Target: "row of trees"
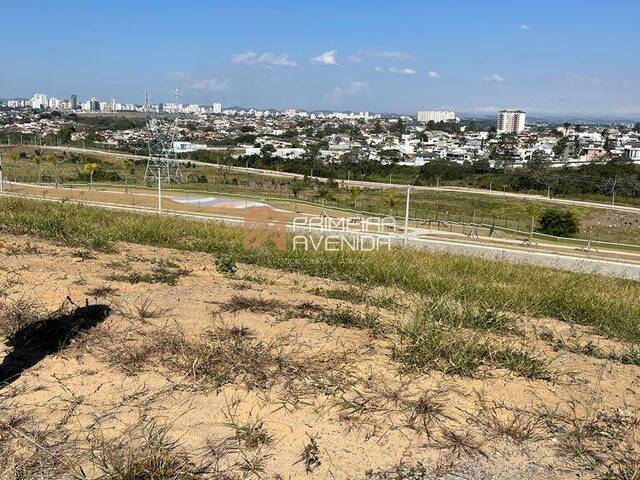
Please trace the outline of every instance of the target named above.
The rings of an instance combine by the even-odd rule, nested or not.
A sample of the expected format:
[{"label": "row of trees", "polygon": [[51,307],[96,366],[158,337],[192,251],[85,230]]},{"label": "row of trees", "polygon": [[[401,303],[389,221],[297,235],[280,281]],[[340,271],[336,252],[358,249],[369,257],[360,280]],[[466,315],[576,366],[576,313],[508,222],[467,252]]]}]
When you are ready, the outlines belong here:
[{"label": "row of trees", "polygon": [[56,189],[64,182],[64,177],[62,174],[62,168],[65,163],[71,163],[75,164],[77,173],[77,179],[81,181],[89,181],[90,189],[93,188],[94,176],[96,180],[115,181],[125,181],[125,192],[128,193],[129,180],[134,173],[136,163],[134,160],[126,159],[122,162],[120,172],[109,169],[99,170],[100,164],[96,162],[84,160],[77,156],[73,155],[68,155],[64,151],[61,157],[56,153],[44,154],[37,148],[30,158],[25,152],[13,153],[8,158],[14,173],[14,180],[19,162],[29,159],[35,164],[36,170],[36,181],[39,186],[43,181],[43,177],[42,172],[43,162],[50,164],[53,168],[53,175],[48,178],[52,180]]},{"label": "row of trees", "polygon": [[233,158],[229,155],[198,152],[192,157],[197,160],[223,164],[281,171],[337,179],[375,180],[412,178],[419,174],[417,185],[451,185],[520,192],[540,193],[549,195],[572,196],[606,195],[639,199],[640,195],[640,168],[625,158],[617,157],[605,162],[590,163],[579,167],[550,168],[546,159],[534,154],[525,169],[506,170],[499,165],[492,167],[488,158],[460,164],[446,160],[434,160],[421,167],[403,166],[390,162],[386,164],[365,158],[355,151],[343,156],[340,163],[323,162],[313,150],[303,157],[287,160],[274,156],[269,149],[263,149],[261,154]]}]

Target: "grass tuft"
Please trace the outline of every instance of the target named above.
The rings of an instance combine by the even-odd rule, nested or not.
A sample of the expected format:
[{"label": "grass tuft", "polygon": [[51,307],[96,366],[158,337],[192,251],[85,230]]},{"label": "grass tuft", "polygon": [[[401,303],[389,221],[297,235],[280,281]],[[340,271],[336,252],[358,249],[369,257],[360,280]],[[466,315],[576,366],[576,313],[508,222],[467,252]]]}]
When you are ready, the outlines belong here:
[{"label": "grass tuft", "polygon": [[368,330],[375,336],[382,334],[385,330],[379,315],[374,312],[369,312],[361,313],[347,307],[339,306],[333,309],[320,311],[315,317],[315,321],[341,327]]},{"label": "grass tuft", "polygon": [[311,473],[322,464],[319,447],[317,442],[316,437],[309,436],[309,440],[305,446],[303,450],[297,463],[301,463],[304,464],[306,473]]},{"label": "grass tuft", "polygon": [[249,311],[253,313],[266,313],[277,312],[287,307],[285,303],[276,299],[268,299],[247,295],[233,295],[230,299],[221,305],[221,311],[235,313],[241,311]]}]

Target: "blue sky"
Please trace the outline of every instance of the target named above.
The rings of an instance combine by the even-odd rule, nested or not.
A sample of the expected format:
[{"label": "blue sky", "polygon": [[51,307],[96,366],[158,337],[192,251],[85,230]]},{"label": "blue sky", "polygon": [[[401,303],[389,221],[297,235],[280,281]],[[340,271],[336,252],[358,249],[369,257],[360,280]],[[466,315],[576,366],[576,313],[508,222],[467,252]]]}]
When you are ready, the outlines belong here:
[{"label": "blue sky", "polygon": [[639,2],[624,0],[608,2],[587,0],[435,1],[324,0],[222,2],[193,0],[171,1],[2,1],[0,43],[4,46],[0,66],[0,97],[25,97],[39,91],[63,98],[75,92],[83,99],[92,96],[142,104],[147,86],[153,101],[171,101],[173,89],[179,88],[182,102],[207,104],[217,100],[229,105],[281,108],[360,110],[404,112],[432,108],[450,108],[458,111],[484,113],[510,107],[523,108],[532,113],[604,114],[623,117],[640,117]]}]

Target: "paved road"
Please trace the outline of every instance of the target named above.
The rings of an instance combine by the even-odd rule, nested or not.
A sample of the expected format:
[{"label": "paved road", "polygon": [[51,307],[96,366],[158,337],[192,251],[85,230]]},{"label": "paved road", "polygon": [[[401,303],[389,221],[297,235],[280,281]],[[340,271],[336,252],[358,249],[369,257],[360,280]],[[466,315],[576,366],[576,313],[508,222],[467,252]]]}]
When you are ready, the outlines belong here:
[{"label": "paved road", "polygon": [[[543,202],[603,209],[640,214],[640,207],[623,206],[613,205],[597,202],[556,198],[550,198],[540,195],[494,191],[461,187],[439,187],[415,186],[415,190],[473,194],[504,197],[515,199],[539,201]],[[224,168],[230,171],[249,173],[274,177],[303,179],[304,175],[300,174],[234,166],[228,166],[190,160],[178,160],[182,163],[188,163],[204,166]],[[41,145],[37,148],[42,148],[80,153],[91,153],[138,160],[146,160],[147,156],[72,147],[62,147]],[[366,188],[392,188],[406,190],[407,185],[353,180],[339,180],[344,185],[358,186]],[[322,177],[310,177],[322,181],[328,181]]]},{"label": "paved road", "polygon": [[[636,280],[640,280],[640,264],[634,264],[609,260],[588,258],[580,256],[547,252],[515,250],[507,247],[488,246],[462,242],[454,242],[441,239],[419,238],[409,238],[407,242],[408,247],[422,250],[471,256],[514,263],[533,264],[570,271],[592,273]],[[243,223],[243,219],[238,217],[218,215],[212,215],[165,210],[162,215],[186,218],[199,221],[227,223],[237,225]],[[67,203],[85,204],[113,210],[126,211],[148,214],[157,214],[156,210],[151,208],[128,206],[118,204],[89,201],[66,200]],[[16,194],[5,192],[0,195],[30,198],[41,201],[58,202],[63,200],[52,198],[44,198],[40,196]],[[403,245],[405,240],[399,235],[392,235],[391,243],[395,245]],[[388,234],[367,234],[375,237],[388,236]],[[287,224],[287,229],[293,230],[293,224]],[[311,229],[311,233],[320,234],[316,229]],[[351,232],[350,235],[365,235],[355,232]]]}]

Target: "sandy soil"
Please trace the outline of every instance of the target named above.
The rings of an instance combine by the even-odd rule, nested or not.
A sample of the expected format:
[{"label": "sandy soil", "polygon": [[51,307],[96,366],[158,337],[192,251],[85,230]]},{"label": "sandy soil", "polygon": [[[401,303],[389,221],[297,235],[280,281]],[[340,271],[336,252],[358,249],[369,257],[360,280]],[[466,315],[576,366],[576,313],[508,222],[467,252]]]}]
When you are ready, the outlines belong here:
[{"label": "sandy soil", "polygon": [[[427,374],[406,373],[391,357],[393,333],[373,336],[371,332],[313,321],[313,312],[341,307],[361,312],[377,311],[386,325],[400,324],[411,317],[415,299],[401,292],[382,290],[400,305],[386,310],[330,299],[314,294],[314,289],[345,287],[337,282],[242,265],[232,278],[217,271],[214,258],[208,255],[122,244],[112,253],[86,252],[34,239],[1,235],[0,240],[0,285],[4,285],[4,301],[29,300],[45,313],[59,308],[68,297],[78,305],[101,303],[111,305],[112,312],[103,323],[74,339],[71,344],[23,372],[16,381],[0,389],[0,452],[9,459],[2,442],[13,435],[31,435],[26,427],[5,428],[12,418],[28,413],[35,423],[64,434],[76,454],[65,460],[81,466],[90,478],[100,472],[84,453],[99,440],[123,438],[151,421],[164,426],[181,451],[201,455],[217,444],[221,463],[240,472],[240,478],[363,479],[367,470],[387,470],[400,463],[421,463],[451,478],[594,478],[598,475],[567,451],[563,434],[574,424],[594,426],[603,418],[617,418],[622,427],[635,420],[640,403],[640,367],[554,348],[551,338],[584,345],[590,342],[604,352],[623,351],[624,345],[589,334],[587,330],[550,319],[518,319],[523,336],[509,340],[528,347],[550,362],[552,381],[524,379],[504,370],[487,368],[473,378],[431,372]],[[151,353],[143,347],[158,335],[197,341],[210,331],[233,327],[250,328],[251,344],[301,371],[261,379],[249,378],[260,366],[243,365],[221,386],[198,375],[195,361],[190,375],[165,353]],[[150,273],[160,268],[180,271],[175,284],[126,281],[125,275]],[[236,296],[274,300],[267,309],[229,311]],[[518,441],[498,429],[513,417],[530,426],[531,434]],[[257,423],[265,434],[256,446],[239,438],[239,426]],[[417,401],[425,395],[440,405],[432,417],[415,416]],[[315,442],[320,463],[306,467],[303,451]],[[155,313],[148,318],[135,313],[146,306]],[[229,355],[229,365],[244,361],[248,357]],[[0,361],[12,349],[0,343]],[[497,426],[490,418],[493,412],[506,422]],[[3,464],[9,479],[16,462]],[[451,436],[466,437],[462,448]],[[220,447],[235,442],[233,450]],[[94,291],[109,285],[112,291]]]}]

